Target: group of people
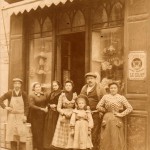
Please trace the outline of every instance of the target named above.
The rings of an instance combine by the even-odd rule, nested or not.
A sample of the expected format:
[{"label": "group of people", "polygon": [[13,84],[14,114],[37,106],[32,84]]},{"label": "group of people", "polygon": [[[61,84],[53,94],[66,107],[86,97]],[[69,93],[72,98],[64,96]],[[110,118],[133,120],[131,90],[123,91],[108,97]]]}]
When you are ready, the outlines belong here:
[{"label": "group of people", "polygon": [[[97,74],[90,72],[85,75],[87,84],[82,88],[80,94],[78,95],[73,91],[74,85],[72,80],[67,80],[64,84],[63,90],[58,81],[52,81],[52,93],[46,93],[42,92],[42,88],[40,83],[36,82],[33,85],[33,93],[29,96],[29,100],[25,93],[21,89],[22,80],[18,78],[13,79],[14,84],[14,89],[6,93],[0,97],[0,106],[8,111],[8,122],[6,134],[6,141],[11,141],[12,150],[15,150],[16,139],[19,135],[20,147],[25,146],[25,130],[23,127],[24,123],[28,120],[31,124],[32,133],[33,137],[33,146],[35,150],[65,149],[80,149],[84,150],[88,149],[99,150],[125,150],[124,127],[123,117],[130,113],[133,109],[125,97],[119,94],[118,93],[119,87],[117,83],[113,82],[109,84],[109,93],[107,93],[103,86],[99,83],[96,82]],[[2,102],[6,99],[8,99],[8,107]]]}]

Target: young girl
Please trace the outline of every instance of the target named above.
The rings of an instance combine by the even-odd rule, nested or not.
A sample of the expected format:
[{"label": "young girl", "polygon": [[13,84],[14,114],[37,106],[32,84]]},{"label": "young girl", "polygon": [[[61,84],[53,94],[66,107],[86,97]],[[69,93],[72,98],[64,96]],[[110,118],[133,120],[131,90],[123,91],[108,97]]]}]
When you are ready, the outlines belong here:
[{"label": "young girl", "polygon": [[91,130],[93,127],[93,121],[92,116],[90,111],[87,107],[88,98],[84,95],[79,95],[77,98],[76,102],[77,104],[77,109],[74,110],[72,116],[71,115],[70,125],[71,131],[68,143],[68,148],[79,149],[91,149],[93,146],[91,139]]}]

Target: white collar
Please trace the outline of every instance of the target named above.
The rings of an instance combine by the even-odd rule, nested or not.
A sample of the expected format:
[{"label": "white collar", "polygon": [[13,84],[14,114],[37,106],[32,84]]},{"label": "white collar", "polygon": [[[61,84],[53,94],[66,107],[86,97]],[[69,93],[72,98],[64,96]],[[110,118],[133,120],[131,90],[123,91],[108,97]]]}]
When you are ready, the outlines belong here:
[{"label": "white collar", "polygon": [[44,93],[42,92],[36,93],[38,92],[35,92],[33,93],[39,97],[40,95],[44,95]]},{"label": "white collar", "polygon": [[88,84],[87,88],[87,91],[93,89],[94,88],[96,84],[92,85],[94,86],[89,86]]},{"label": "white collar", "polygon": [[95,87],[95,83],[93,86],[89,86],[88,84],[87,88],[87,94]]},{"label": "white collar", "polygon": [[14,88],[14,91],[16,94],[18,96],[20,92],[20,90],[16,91]]},{"label": "white collar", "polygon": [[87,88],[90,89],[94,88],[95,84],[93,86],[89,86],[88,84]]}]

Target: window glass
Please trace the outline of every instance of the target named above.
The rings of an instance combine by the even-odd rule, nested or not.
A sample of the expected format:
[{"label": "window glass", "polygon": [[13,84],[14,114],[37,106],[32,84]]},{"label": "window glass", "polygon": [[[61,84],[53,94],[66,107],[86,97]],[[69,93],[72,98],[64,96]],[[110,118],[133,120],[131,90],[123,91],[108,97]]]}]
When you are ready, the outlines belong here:
[{"label": "window glass", "polygon": [[41,83],[43,87],[47,87],[47,89],[49,85],[50,87],[51,79],[52,61],[52,41],[51,37],[45,37],[47,38],[32,39],[30,42],[29,59],[29,92],[31,92],[32,84],[35,82],[39,82]]},{"label": "window glass", "polygon": [[105,87],[107,88],[109,82],[116,81],[120,85],[124,84],[123,83],[123,55],[124,57],[123,50],[123,28],[121,27],[117,27],[115,28],[104,29],[97,31],[93,32],[92,37],[92,61],[91,68],[92,66],[92,71],[97,72],[100,76],[100,80]]}]

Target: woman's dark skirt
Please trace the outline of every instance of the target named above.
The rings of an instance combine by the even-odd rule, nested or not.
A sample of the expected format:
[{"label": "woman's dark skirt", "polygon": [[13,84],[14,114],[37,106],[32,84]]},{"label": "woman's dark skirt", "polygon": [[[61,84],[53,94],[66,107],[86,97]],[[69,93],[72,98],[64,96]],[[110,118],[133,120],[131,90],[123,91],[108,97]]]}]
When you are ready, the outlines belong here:
[{"label": "woman's dark skirt", "polygon": [[35,110],[31,111],[31,118],[30,122],[31,120],[31,125],[33,126],[31,126],[33,137],[33,147],[38,149],[39,150],[43,150],[43,133],[44,127],[45,115],[46,113],[40,110]]},{"label": "woman's dark skirt", "polygon": [[59,114],[57,111],[54,111],[50,109],[49,110],[47,114],[45,119],[44,134],[44,139],[43,144],[45,149],[50,149],[51,147],[51,145],[54,134],[57,122]]}]

